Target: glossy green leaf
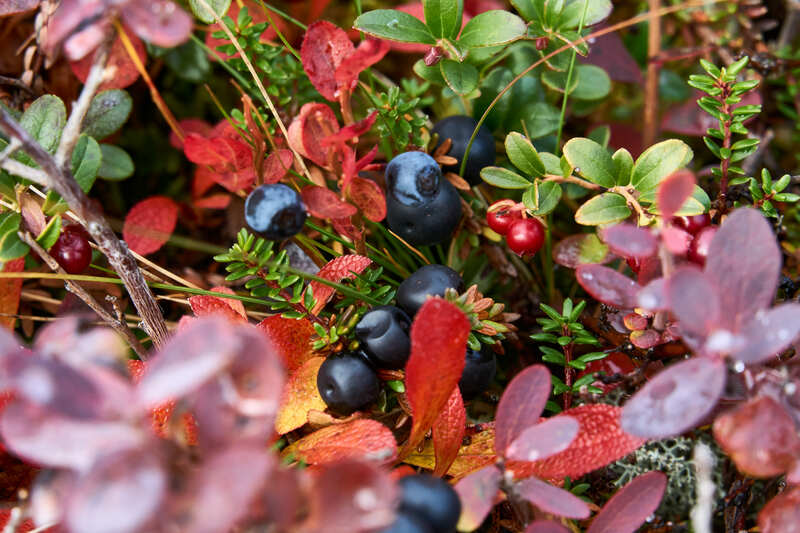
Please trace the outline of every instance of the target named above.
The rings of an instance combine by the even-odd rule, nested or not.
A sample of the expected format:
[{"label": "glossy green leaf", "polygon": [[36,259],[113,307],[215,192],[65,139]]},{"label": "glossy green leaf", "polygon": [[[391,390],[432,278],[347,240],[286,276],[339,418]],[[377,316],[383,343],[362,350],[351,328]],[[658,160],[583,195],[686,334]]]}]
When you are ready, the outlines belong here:
[{"label": "glossy green leaf", "polygon": [[578,28],[584,9],[584,3],[588,2],[585,18],[583,24],[584,28],[596,24],[609,16],[612,10],[612,3],[608,0],[567,0],[559,18],[558,25],[561,29],[570,28]]},{"label": "glossy green leaf", "polygon": [[374,36],[396,41],[436,45],[436,40],[426,25],[415,17],[407,13],[390,9],[379,9],[364,13],[355,20],[354,27],[359,30]]},{"label": "glossy green leaf", "polygon": [[612,155],[612,159],[614,162],[616,181],[616,185],[628,185],[630,182],[632,169],[634,164],[634,161],[632,156],[628,150],[624,148],[620,148]]},{"label": "glossy green leaf", "polygon": [[474,17],[463,27],[458,43],[467,48],[476,48],[503,45],[523,37],[527,30],[525,23],[521,18],[507,11],[501,10],[489,10]]},{"label": "glossy green leaf", "polygon": [[202,3],[197,0],[189,0],[189,5],[192,11],[198,19],[208,24],[214,23],[216,19],[214,15],[215,12],[220,18],[226,14],[231,4],[231,0],[205,0],[205,3],[213,9],[213,12],[206,7]]},{"label": "glossy green leaf", "polygon": [[[25,110],[20,120],[21,126],[46,150],[51,153],[55,152],[61,137],[62,131],[66,123],[66,109],[61,99],[56,96],[47,94],[37,99]],[[22,161],[29,163],[30,159],[24,156]]]},{"label": "glossy green leaf", "polygon": [[513,165],[528,176],[539,177],[545,173],[545,167],[535,148],[530,141],[521,134],[517,132],[510,132],[505,139],[505,146],[507,155]]},{"label": "glossy green leaf", "polygon": [[602,146],[607,149],[610,140],[611,132],[609,125],[603,125],[597,127],[593,129],[588,133],[587,137],[596,142]]},{"label": "glossy green leaf", "polygon": [[610,93],[611,87],[611,81],[607,73],[600,67],[593,65],[579,65],[576,69],[577,84],[570,95],[576,99],[587,100],[596,100],[604,98]]},{"label": "glossy green leaf", "polygon": [[560,111],[553,106],[545,102],[535,102],[525,107],[522,114],[522,118],[525,124],[527,132],[531,139],[537,139],[553,133],[557,130],[560,119]]},{"label": "glossy green leaf", "polygon": [[533,0],[511,0],[511,3],[526,21],[541,20],[541,12],[537,4],[541,4],[541,1]]},{"label": "glossy green leaf", "polygon": [[438,64],[433,66],[429,66],[425,65],[424,60],[421,59],[414,63],[413,70],[418,76],[427,81],[437,85],[447,85],[441,73],[441,68]]},{"label": "glossy green leaf", "polygon": [[612,157],[604,147],[589,138],[573,138],[564,145],[563,152],[564,156],[578,175],[591,182],[607,188],[613,187],[617,180],[616,167]]},{"label": "glossy green leaf", "polygon": [[561,186],[555,182],[538,181],[536,184],[528,188],[523,194],[522,200],[527,209],[532,211],[534,215],[543,216],[549,213],[555,209],[561,199],[562,191]]},{"label": "glossy green leaf", "polygon": [[516,173],[501,167],[486,167],[481,172],[481,176],[484,181],[494,186],[505,189],[521,189],[528,188],[533,183]]},{"label": "glossy green leaf", "polygon": [[449,87],[456,93],[462,95],[467,95],[476,89],[478,82],[478,71],[474,66],[468,63],[461,63],[457,61],[449,59],[444,59],[439,62],[442,76]]},{"label": "glossy green leaf", "polygon": [[[541,80],[544,85],[555,91],[564,94],[567,83],[568,74],[566,71],[546,70],[542,73]],[[577,75],[573,75],[570,81],[569,93],[573,94],[577,87],[579,82]]]},{"label": "glossy green leaf", "polygon": [[631,184],[639,191],[644,193],[655,189],[662,180],[674,172],[687,165],[693,155],[691,148],[685,142],[675,139],[671,139],[652,146],[640,155],[632,169]]},{"label": "glossy green leaf", "polygon": [[39,245],[46,250],[48,250],[54,245],[61,233],[62,221],[61,216],[53,216],[46,226],[37,237],[36,240]]},{"label": "glossy green leaf", "polygon": [[0,213],[0,262],[9,261],[23,256],[28,253],[29,247],[19,239],[18,233],[21,220],[21,214],[11,211]]},{"label": "glossy green leaf", "polygon": [[104,179],[114,181],[120,181],[128,178],[134,173],[134,165],[133,161],[126,151],[114,145],[106,144],[101,144],[100,147],[102,154],[102,158],[101,165],[98,172],[98,176]]},{"label": "glossy green leaf", "polygon": [[97,139],[102,139],[118,131],[128,118],[132,108],[132,99],[126,91],[119,89],[113,89],[99,92],[92,101],[82,124],[82,132]]},{"label": "glossy green leaf", "polygon": [[577,223],[584,225],[605,225],[624,220],[631,215],[631,211],[628,207],[625,198],[618,194],[614,193],[603,193],[591,199],[582,205],[575,214],[575,219]]},{"label": "glossy green leaf", "polygon": [[456,38],[461,28],[463,5],[463,0],[423,0],[423,5],[425,20],[427,26],[433,35],[438,38]]},{"label": "glossy green leaf", "polygon": [[75,146],[72,156],[72,171],[73,175],[83,191],[88,192],[91,188],[96,178],[101,165],[102,157],[102,153],[99,145],[95,139],[83,133],[79,138]]}]

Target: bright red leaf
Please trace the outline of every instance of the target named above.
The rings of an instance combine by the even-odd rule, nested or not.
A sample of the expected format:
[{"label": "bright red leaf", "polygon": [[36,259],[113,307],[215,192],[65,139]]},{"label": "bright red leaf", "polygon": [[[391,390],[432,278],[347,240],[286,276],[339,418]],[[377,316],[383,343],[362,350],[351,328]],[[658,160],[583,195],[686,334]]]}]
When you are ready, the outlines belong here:
[{"label": "bright red leaf", "polygon": [[290,318],[285,318],[280,315],[273,315],[264,319],[258,325],[268,338],[286,367],[288,373],[291,374],[313,356],[311,339],[315,332],[312,324],[305,318],[294,319]]},{"label": "bright red leaf", "polygon": [[550,373],[544,365],[533,365],[525,369],[512,379],[504,391],[497,409],[495,421],[495,449],[498,455],[504,455],[511,443],[515,440],[528,428],[537,424],[551,390],[551,380]]},{"label": "bright red leaf", "polygon": [[253,152],[251,147],[239,138],[226,136],[218,136],[204,137],[196,133],[189,133],[184,140],[184,153],[189,160],[197,164],[210,166],[213,171],[212,178],[228,190],[234,192],[248,188],[255,182],[256,174],[253,165]]},{"label": "bright red leaf", "polygon": [[691,195],[694,190],[696,182],[694,174],[690,170],[683,169],[672,174],[663,180],[659,186],[657,196],[657,202],[663,218],[667,220],[675,214],[682,207],[684,203]]},{"label": "bright red leaf", "polygon": [[374,222],[379,222],[386,217],[386,201],[384,192],[377,183],[371,180],[354,175],[351,179],[347,188],[347,195],[351,202],[356,205],[366,218]]},{"label": "bright red leaf", "polygon": [[270,154],[265,160],[263,166],[263,183],[268,184],[276,183],[283,178],[292,166],[294,159],[293,153],[287,149],[278,149]]},{"label": "bright red leaf", "polygon": [[458,524],[458,531],[473,531],[479,527],[494,506],[503,472],[494,465],[490,465],[470,474],[459,481],[454,487],[462,504],[462,512]]},{"label": "bright red leaf", "polygon": [[313,216],[324,219],[347,217],[351,216],[357,213],[357,209],[349,203],[342,201],[336,193],[328,188],[314,185],[310,185],[303,188],[301,191],[303,202],[306,206],[309,213]]},{"label": "bright red leaf", "polygon": [[[196,118],[189,118],[178,121],[178,125],[185,136],[191,133],[198,134],[203,137],[209,136],[213,130],[213,126],[204,120]],[[171,130],[169,138],[170,145],[175,148],[182,151],[184,147],[183,140],[179,138],[175,132]]]},{"label": "bright red leaf", "polygon": [[326,464],[348,459],[356,459],[374,461],[381,463],[388,463],[394,460],[397,454],[397,444],[391,430],[379,422],[368,419],[359,419],[345,423],[332,425],[314,432],[293,443],[282,452],[283,457],[290,455],[298,460],[302,460],[309,464]]},{"label": "bright red leaf", "polygon": [[778,495],[771,500],[760,512],[758,516],[758,523],[761,533],[797,533],[800,522],[800,487],[793,487]]},{"label": "bright red leaf", "polygon": [[458,454],[465,433],[466,413],[459,388],[455,387],[446,404],[434,422],[432,429],[434,448],[436,459],[435,475],[440,476],[446,474]]},{"label": "bright red leaf", "polygon": [[130,249],[142,255],[150,254],[160,249],[168,240],[175,228],[178,214],[178,206],[172,199],[162,196],[153,196],[138,203],[131,208],[126,216],[123,228],[123,236]]},{"label": "bright red leaf", "polygon": [[621,489],[608,501],[589,527],[587,533],[634,533],[658,507],[667,485],[667,478],[665,474],[654,471],[636,477]]},{"label": "bright red leaf", "polygon": [[[207,295],[197,295],[189,298],[190,307],[195,315],[199,317],[214,314],[220,315],[234,322],[247,322],[245,309],[241,301],[228,298],[224,298]],[[232,290],[226,287],[215,287],[211,291],[229,294],[235,294]]]},{"label": "bright red leaf", "polygon": [[621,309],[630,309],[636,307],[636,294],[640,287],[636,282],[610,268],[595,264],[584,264],[576,267],[576,278],[579,284],[593,297],[603,303]]},{"label": "bright red leaf", "polygon": [[[350,254],[335,258],[328,263],[318,272],[317,276],[333,282],[340,282],[346,279],[352,279],[358,274],[362,273],[372,262],[369,258],[355,254]],[[335,291],[332,287],[323,284],[317,281],[312,281],[309,285],[315,300],[315,305],[310,311],[314,314],[318,314],[332,297]]]},{"label": "bright red leaf", "polygon": [[288,129],[290,147],[321,167],[330,168],[330,163],[327,151],[320,150],[319,147],[323,139],[339,131],[340,127],[333,110],[325,104],[319,103],[309,103],[302,106],[299,113],[292,121]]},{"label": "bright red leaf", "polygon": [[591,514],[588,506],[583,500],[567,491],[535,478],[530,478],[517,483],[516,489],[520,496],[544,511],[559,516],[576,519],[585,519]]}]

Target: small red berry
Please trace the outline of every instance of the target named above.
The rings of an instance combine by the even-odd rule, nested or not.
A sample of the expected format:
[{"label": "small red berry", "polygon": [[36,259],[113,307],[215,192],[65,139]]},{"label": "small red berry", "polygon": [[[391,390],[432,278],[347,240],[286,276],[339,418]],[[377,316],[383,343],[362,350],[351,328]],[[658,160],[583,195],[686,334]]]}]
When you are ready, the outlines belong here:
[{"label": "small red berry", "polygon": [[489,227],[500,235],[506,235],[513,222],[521,219],[521,213],[518,211],[514,211],[504,208],[487,212],[486,220]]},{"label": "small red berry", "polygon": [[50,248],[50,254],[68,274],[80,274],[86,270],[91,262],[92,255],[92,251],[88,241],[81,229],[71,226],[67,226],[62,229],[61,233],[55,244]]},{"label": "small red berry", "polygon": [[689,233],[694,235],[704,228],[710,225],[711,221],[710,216],[708,213],[691,216],[677,216],[673,218],[673,224],[678,227],[683,229]]},{"label": "small red berry", "polygon": [[[613,352],[603,359],[589,362],[584,370],[579,373],[577,377],[579,379],[586,375],[602,372],[607,376],[612,376],[616,374],[625,375],[634,371],[635,367],[630,358],[622,352]],[[619,386],[621,383],[604,383],[602,380],[598,379],[591,384],[602,390],[605,394]]]},{"label": "small red berry", "polygon": [[690,245],[688,253],[688,259],[697,265],[704,266],[705,264],[711,242],[718,228],[714,226],[709,226],[702,229],[693,239]]},{"label": "small red berry", "polygon": [[545,237],[545,231],[543,225],[538,220],[530,218],[515,220],[510,227],[506,236],[507,243],[510,249],[519,255],[533,255],[542,247]]}]

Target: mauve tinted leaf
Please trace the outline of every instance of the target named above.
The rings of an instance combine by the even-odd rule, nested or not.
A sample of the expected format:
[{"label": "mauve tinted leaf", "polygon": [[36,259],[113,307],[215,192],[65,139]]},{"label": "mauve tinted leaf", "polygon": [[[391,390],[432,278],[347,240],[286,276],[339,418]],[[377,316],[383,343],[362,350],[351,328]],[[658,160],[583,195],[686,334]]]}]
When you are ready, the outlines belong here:
[{"label": "mauve tinted leaf", "polygon": [[579,431],[579,424],[574,418],[567,416],[558,416],[526,429],[510,444],[506,451],[506,457],[513,460],[526,461],[536,461],[560,452],[567,448]]},{"label": "mauve tinted leaf", "polygon": [[800,487],[794,487],[774,497],[761,511],[758,516],[758,523],[761,533],[797,533],[800,522]]},{"label": "mauve tinted leaf", "polygon": [[441,477],[446,473],[458,454],[465,433],[466,413],[459,388],[455,387],[448,400],[436,419],[432,427],[433,440],[436,459],[434,474]]},{"label": "mauve tinted leaf", "polygon": [[570,530],[562,525],[552,521],[540,520],[530,524],[524,533],[570,533]]},{"label": "mauve tinted leaf", "polygon": [[4,0],[0,2],[0,17],[3,17],[35,9],[39,4],[41,0]]},{"label": "mauve tinted leaf", "polygon": [[123,21],[140,37],[158,46],[169,48],[179,45],[189,39],[193,26],[193,22],[191,16],[173,2],[169,0],[150,0],[146,2],[132,1],[125,3],[121,13]]},{"label": "mauve tinted leaf", "polygon": [[731,331],[736,331],[750,320],[758,310],[766,308],[772,303],[779,277],[781,262],[781,254],[769,223],[758,211],[748,208],[741,208],[733,212],[724,222],[714,236],[710,245],[704,271],[707,277],[720,288],[720,308],[726,310],[721,318],[722,324]]},{"label": "mauve tinted leaf", "polygon": [[589,263],[593,263],[604,264],[610,262],[614,256],[609,252],[608,247],[601,242],[595,234],[580,234],[567,237],[558,242],[555,246],[553,252],[553,257],[555,262],[563,266],[573,269],[582,264]]},{"label": "mauve tinted leaf", "polygon": [[497,407],[495,422],[495,449],[498,455],[504,455],[510,444],[515,440],[528,428],[537,424],[541,413],[549,396],[551,388],[551,380],[550,373],[544,365],[533,365],[525,369],[512,379],[506,388]]},{"label": "mauve tinted leaf", "polygon": [[336,79],[336,70],[348,56],[354,52],[354,46],[344,31],[328,21],[317,21],[309,26],[304,36],[300,51],[303,67],[309,79],[322,96],[330,101],[337,101],[339,85]]},{"label": "mauve tinted leaf", "polygon": [[657,197],[657,203],[662,216],[666,221],[670,218],[681,208],[684,203],[691,195],[694,190],[696,180],[693,173],[684,169],[676,172],[664,179],[659,186]]},{"label": "mauve tinted leaf", "polygon": [[720,303],[721,292],[703,272],[693,267],[684,267],[677,270],[666,282],[666,290],[668,302],[668,306],[679,322],[681,330],[696,336],[705,337],[718,327],[721,320],[722,310]]},{"label": "mauve tinted leaf", "polygon": [[740,332],[745,345],[733,352],[731,357],[746,364],[754,364],[770,359],[785,350],[800,333],[800,305],[796,303],[786,303],[765,311],[758,311],[753,320],[746,324]]},{"label": "mauve tinted leaf", "polygon": [[[49,19],[47,27],[46,38],[44,46],[50,54],[54,53],[57,46],[78,28],[84,20],[92,20],[99,16],[104,8],[104,2],[99,0],[63,0],[59,5],[57,11]],[[90,49],[85,49],[80,56],[92,50]]]},{"label": "mauve tinted leaf", "polygon": [[667,482],[667,476],[660,472],[649,472],[635,478],[621,489],[608,501],[589,527],[586,533],[634,533],[657,508],[662,498]]},{"label": "mauve tinted leaf", "polygon": [[461,531],[472,531],[480,526],[493,507],[503,473],[494,465],[490,465],[470,474],[459,481],[454,487],[459,496],[461,503],[462,510],[457,529]]},{"label": "mauve tinted leaf", "polygon": [[314,432],[294,442],[281,452],[284,457],[292,456],[309,464],[325,464],[347,459],[356,460],[367,460],[383,463],[391,462],[397,455],[397,444],[393,435],[389,428],[377,421],[368,419],[358,419],[350,422],[332,425]]},{"label": "mauve tinted leaf", "polygon": [[144,449],[136,449],[105,456],[75,485],[69,496],[66,512],[66,523],[70,531],[85,533],[103,533],[111,531],[118,533],[131,533],[142,530],[145,525],[153,516],[160,506],[167,487],[167,477],[163,467],[158,460],[158,455]]},{"label": "mauve tinted leaf", "polygon": [[53,524],[61,521],[64,513],[64,506],[73,490],[79,475],[71,470],[48,470],[40,470],[31,489],[30,508],[29,506],[30,515],[36,524]]},{"label": "mauve tinted leaf", "polygon": [[678,435],[692,428],[704,418],[715,406],[724,388],[726,379],[726,367],[721,361],[703,357],[696,357],[676,364],[659,373],[632,397],[623,408],[621,420],[623,430],[633,435],[649,439],[657,439]]},{"label": "mauve tinted leaf", "polygon": [[280,490],[271,490],[263,491],[259,503],[266,517],[281,531],[290,531],[298,512],[305,505],[305,496],[301,483],[306,472],[294,467],[284,467],[278,466],[270,475],[269,481],[272,487],[280,487]]},{"label": "mauve tinted leaf", "polygon": [[411,434],[404,448],[405,455],[417,446],[443,409],[461,377],[465,362],[466,343],[470,330],[470,324],[465,314],[456,306],[440,298],[430,298],[422,306],[416,315],[410,329],[411,351],[406,367],[405,385],[407,398],[413,415]]},{"label": "mauve tinted leaf", "polygon": [[610,268],[595,264],[579,265],[576,270],[576,278],[579,284],[593,297],[605,304],[622,309],[630,309],[636,307],[636,294],[640,288],[636,282],[614,270]]},{"label": "mauve tinted leaf", "polygon": [[643,258],[653,255],[657,250],[658,242],[651,232],[646,229],[638,227],[632,224],[624,223],[620,223],[603,230],[601,236],[603,240],[609,247],[611,251],[620,256],[626,258]]},{"label": "mauve tinted leaf", "polygon": [[661,233],[662,241],[665,247],[671,254],[682,257],[687,253],[690,247],[693,237],[691,234],[684,230],[671,224],[666,224],[663,228]]},{"label": "mauve tinted leaf", "polygon": [[800,453],[800,440],[793,420],[784,407],[769,396],[759,396],[716,418],[713,427],[714,436],[724,451],[729,454],[740,471],[754,477],[770,477],[780,475],[789,469]]},{"label": "mauve tinted leaf", "polygon": [[532,503],[543,511],[567,518],[584,519],[590,515],[590,509],[584,501],[569,492],[549,484],[536,478],[529,478],[518,483],[516,489],[521,497]]}]

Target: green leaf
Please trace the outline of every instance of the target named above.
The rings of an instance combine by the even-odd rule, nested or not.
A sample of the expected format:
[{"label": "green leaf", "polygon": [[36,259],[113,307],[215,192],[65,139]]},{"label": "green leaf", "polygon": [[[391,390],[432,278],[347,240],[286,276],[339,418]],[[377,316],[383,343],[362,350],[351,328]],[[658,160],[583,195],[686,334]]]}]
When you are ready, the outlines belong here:
[{"label": "green leaf", "polygon": [[204,82],[210,74],[211,66],[208,55],[202,47],[194,41],[189,41],[181,45],[168,49],[164,56],[164,61],[177,76],[184,80],[196,83]]},{"label": "green leaf", "polygon": [[425,20],[427,26],[433,35],[438,38],[456,38],[461,28],[463,5],[463,0],[423,0],[423,5]]},{"label": "green leaf", "polygon": [[671,139],[652,146],[640,155],[632,170],[631,184],[639,191],[644,193],[655,189],[662,180],[677,170],[686,166],[693,156],[692,149],[681,140]]},{"label": "green leaf", "polygon": [[449,87],[456,93],[462,95],[467,95],[477,88],[478,80],[478,71],[474,66],[468,63],[461,63],[457,61],[449,59],[444,59],[439,62],[442,76]]},{"label": "green leaf", "polygon": [[692,194],[675,214],[677,216],[692,216],[702,214],[709,210],[711,203],[710,199],[706,191],[698,185],[696,185]]},{"label": "green leaf", "polygon": [[116,132],[125,122],[129,117],[132,107],[132,99],[126,91],[119,89],[112,89],[98,93],[93,99],[82,124],[82,132],[97,139],[102,139]]},{"label": "green leaf", "polygon": [[20,214],[12,211],[0,213],[0,262],[9,261],[23,256],[28,253],[29,247],[19,239],[18,233],[21,220]]},{"label": "green leaf", "polygon": [[611,156],[614,163],[616,180],[616,184],[624,186],[630,184],[631,173],[634,163],[633,159],[628,149],[620,148]]},{"label": "green leaf", "polygon": [[617,181],[616,168],[612,157],[604,147],[589,138],[573,138],[564,145],[563,150],[564,157],[580,176],[591,182],[607,188],[614,187]]},{"label": "green leaf", "polygon": [[551,153],[547,152],[543,152],[539,154],[545,167],[547,174],[560,175],[562,171],[561,166],[561,159],[555,155]]},{"label": "green leaf", "polygon": [[533,183],[516,173],[507,169],[500,167],[486,167],[481,170],[481,178],[486,182],[497,187],[505,189],[521,189],[528,188]]},{"label": "green leaf", "polygon": [[[50,153],[54,153],[60,140],[63,129],[66,123],[66,109],[61,99],[56,96],[47,94],[37,99],[24,112],[20,120],[20,125]],[[33,160],[25,156],[21,159],[27,164]]]},{"label": "green leaf", "polygon": [[545,172],[545,168],[543,163],[536,150],[530,141],[521,134],[517,132],[510,132],[505,139],[505,146],[507,155],[514,166],[527,175],[537,177],[542,176]]},{"label": "green leaf", "polygon": [[534,0],[511,0],[511,3],[526,21],[540,20],[541,18],[540,12],[537,10],[536,1]]},{"label": "green leaf", "polygon": [[205,3],[213,9],[213,12],[206,8],[202,3],[197,0],[189,0],[189,5],[193,13],[202,21],[208,24],[214,23],[216,19],[214,15],[215,12],[220,18],[226,14],[231,4],[231,0],[205,0]]},{"label": "green leaf", "polygon": [[607,73],[602,68],[592,65],[580,65],[576,67],[577,80],[577,84],[571,95],[572,97],[583,100],[598,100],[604,98],[610,93],[611,87],[611,81]]},{"label": "green leaf", "polygon": [[588,138],[596,142],[602,146],[607,149],[610,139],[611,131],[609,125],[603,125],[592,129],[588,134]]},{"label": "green leaf", "polygon": [[575,214],[575,221],[580,224],[585,225],[603,225],[621,221],[629,217],[631,212],[627,205],[625,198],[618,194],[614,193],[604,193],[592,198],[581,206]]},{"label": "green leaf", "polygon": [[584,10],[584,3],[588,2],[583,28],[594,25],[608,17],[612,9],[612,3],[608,0],[567,0],[558,21],[558,27],[561,29],[570,29],[578,27]]},{"label": "green leaf", "polygon": [[536,215],[543,216],[554,210],[560,200],[562,194],[562,190],[559,184],[555,182],[536,181],[538,182],[527,189],[523,194],[522,200],[526,207]]},{"label": "green leaf", "polygon": [[412,15],[401,11],[389,9],[379,9],[364,13],[355,20],[354,27],[359,30],[371,35],[395,41],[436,45],[436,39],[424,23]]},{"label": "green leaf", "polygon": [[413,67],[414,72],[423,79],[437,85],[447,85],[441,72],[441,68],[439,65],[429,66],[425,65],[424,60],[418,60]]},{"label": "green leaf", "polygon": [[60,235],[62,224],[62,220],[60,216],[53,216],[46,226],[37,237],[36,240],[39,245],[46,250],[49,250],[55,243]]},{"label": "green leaf", "polygon": [[81,188],[84,192],[88,192],[91,188],[97,176],[99,170],[101,166],[102,156],[101,148],[95,139],[85,134],[81,134],[75,146],[72,156],[72,173]]},{"label": "green leaf", "polygon": [[744,56],[738,60],[727,67],[727,74],[731,75],[735,77],[747,64],[749,60],[749,56]]},{"label": "green leaf", "polygon": [[99,177],[107,180],[118,181],[129,178],[134,173],[134,164],[131,158],[125,150],[114,145],[106,144],[101,144],[100,147],[102,154],[102,158],[101,165],[98,172]]},{"label": "green leaf", "polygon": [[552,105],[545,102],[536,102],[525,106],[522,114],[527,132],[531,139],[537,139],[555,132],[558,128],[560,117],[560,111]]},{"label": "green leaf", "polygon": [[[553,90],[559,93],[564,93],[566,87],[568,74],[566,71],[546,70],[542,74],[541,79],[543,84]],[[570,81],[569,93],[572,94],[578,86],[578,76],[573,75]]]},{"label": "green leaf", "polygon": [[543,7],[543,22],[547,28],[554,28],[558,23],[564,7],[565,0],[545,0]]},{"label": "green leaf", "polygon": [[467,48],[475,48],[495,46],[506,44],[524,36],[527,30],[525,22],[519,17],[507,11],[501,10],[491,10],[479,14],[471,19],[463,28],[458,43]]}]

